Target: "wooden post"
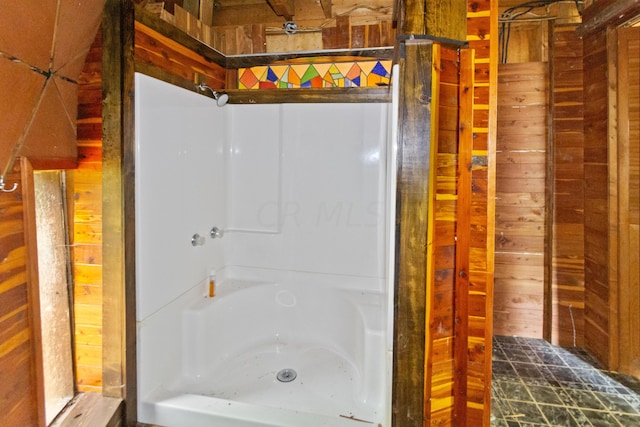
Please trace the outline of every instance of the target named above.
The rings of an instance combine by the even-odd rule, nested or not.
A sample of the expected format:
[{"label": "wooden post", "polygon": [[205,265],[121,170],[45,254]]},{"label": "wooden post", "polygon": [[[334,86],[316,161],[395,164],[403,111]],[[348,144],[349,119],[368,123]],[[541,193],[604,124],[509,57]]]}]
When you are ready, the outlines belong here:
[{"label": "wooden post", "polygon": [[422,35],[465,41],[467,3],[450,0],[401,0],[397,8],[399,37],[418,36],[415,40],[408,40],[396,48],[400,53],[400,85],[398,143],[397,220],[394,325],[393,426],[401,427],[424,426],[430,415],[431,374],[429,329],[427,324],[429,304],[434,292],[432,288],[434,271],[430,266],[433,261],[430,236],[434,221],[432,202],[434,198],[433,172],[435,119],[436,115],[433,87],[433,75],[434,47],[431,41],[417,39]]},{"label": "wooden post", "polygon": [[426,257],[429,198],[431,111],[431,80],[432,42],[406,42],[404,49],[405,55],[400,60],[401,84],[400,88],[398,138],[397,223],[396,262],[396,285],[394,311],[394,351],[393,418],[395,426],[422,426],[425,408],[424,388],[425,376],[425,328],[427,269]]},{"label": "wooden post", "polygon": [[133,45],[134,23],[134,6],[132,0],[107,0],[103,16],[103,211],[103,390],[105,396],[123,398],[126,402],[126,425],[133,425],[137,418],[136,385],[135,261],[134,135],[134,108],[133,101],[134,79],[133,71],[134,63]]},{"label": "wooden post", "polygon": [[467,24],[467,2],[456,0],[407,0],[399,2],[398,13],[399,11],[399,33],[403,35],[427,35],[436,37],[462,41],[466,40]]}]

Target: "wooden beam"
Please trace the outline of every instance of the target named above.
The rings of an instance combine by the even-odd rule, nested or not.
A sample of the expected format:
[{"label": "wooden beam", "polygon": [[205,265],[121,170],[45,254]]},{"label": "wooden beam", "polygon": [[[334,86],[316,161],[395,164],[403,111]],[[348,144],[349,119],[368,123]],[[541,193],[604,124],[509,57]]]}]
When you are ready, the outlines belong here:
[{"label": "wooden beam", "polygon": [[137,418],[135,290],[135,255],[134,138],[133,105],[134,79],[134,5],[132,0],[107,0],[103,15],[103,168],[103,390],[105,396],[125,399],[125,425],[132,425]]},{"label": "wooden beam", "polygon": [[324,50],[315,52],[293,53],[277,53],[253,55],[232,55],[226,56],[226,64],[228,69],[245,68],[256,66],[275,64],[286,61],[288,65],[298,60],[302,63],[309,63],[309,57],[313,56],[316,62],[320,58],[326,62],[337,61],[341,61],[345,62],[354,61],[392,59],[394,58],[395,51],[393,47],[382,47],[378,48],[348,49],[340,49]]},{"label": "wooden beam", "polygon": [[240,89],[223,91],[229,95],[229,104],[259,104],[282,103],[370,103],[391,102],[391,95],[389,86],[380,88],[336,88],[314,89],[305,88],[301,89],[281,89],[259,90],[244,90]]},{"label": "wooden beam", "polygon": [[577,33],[581,37],[598,30],[611,26],[618,26],[636,17],[640,14],[640,0],[601,0],[594,3],[583,11],[583,16],[582,25],[578,28]]},{"label": "wooden beam", "polygon": [[295,14],[295,5],[294,0],[267,0],[268,4],[274,11],[278,16],[284,17],[286,21],[292,21]]},{"label": "wooden beam", "polygon": [[397,215],[394,320],[393,407],[393,421],[395,426],[410,427],[423,425],[425,405],[425,354],[427,282],[427,263],[426,259],[429,203],[429,188],[431,169],[431,101],[432,63],[433,45],[426,40],[405,43],[404,57],[400,59],[400,87],[398,139]]},{"label": "wooden beam", "polygon": [[332,16],[332,0],[319,0],[324,13],[325,18],[331,18]]}]

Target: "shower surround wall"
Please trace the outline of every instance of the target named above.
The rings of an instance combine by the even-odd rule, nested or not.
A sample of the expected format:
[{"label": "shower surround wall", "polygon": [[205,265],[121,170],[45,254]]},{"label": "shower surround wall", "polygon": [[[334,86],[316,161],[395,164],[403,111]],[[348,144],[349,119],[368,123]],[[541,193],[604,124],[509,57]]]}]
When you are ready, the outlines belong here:
[{"label": "shower surround wall", "polygon": [[[387,147],[390,104],[314,104],[230,105],[220,108],[209,98],[178,88],[143,75],[136,75],[136,203],[138,364],[140,421],[150,422],[144,402],[180,382],[186,373],[185,362],[190,360],[189,349],[180,348],[193,337],[183,322],[185,310],[205,300],[209,270],[215,270],[221,286],[239,279],[264,277],[295,278],[307,276],[317,278],[299,286],[316,286],[331,278],[387,299],[377,319],[381,325],[383,370],[389,370],[391,339],[385,328],[388,324],[389,273],[387,269],[390,255],[387,192]],[[212,239],[208,232],[215,226],[224,230],[224,237]],[[193,246],[191,240],[195,233],[206,237],[203,245]],[[224,324],[225,328],[233,329],[234,324]],[[386,385],[387,400],[391,387]]]}]

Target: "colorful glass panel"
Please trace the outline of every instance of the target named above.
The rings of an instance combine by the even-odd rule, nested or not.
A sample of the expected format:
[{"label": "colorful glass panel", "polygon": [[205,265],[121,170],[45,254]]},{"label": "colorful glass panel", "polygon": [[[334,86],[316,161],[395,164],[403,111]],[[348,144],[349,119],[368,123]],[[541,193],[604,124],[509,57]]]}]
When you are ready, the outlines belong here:
[{"label": "colorful glass panel", "polygon": [[335,62],[285,65],[263,66],[248,68],[242,68],[238,70],[238,88],[243,89],[290,88],[354,87],[369,87],[389,84],[392,61],[358,61],[356,62]]}]

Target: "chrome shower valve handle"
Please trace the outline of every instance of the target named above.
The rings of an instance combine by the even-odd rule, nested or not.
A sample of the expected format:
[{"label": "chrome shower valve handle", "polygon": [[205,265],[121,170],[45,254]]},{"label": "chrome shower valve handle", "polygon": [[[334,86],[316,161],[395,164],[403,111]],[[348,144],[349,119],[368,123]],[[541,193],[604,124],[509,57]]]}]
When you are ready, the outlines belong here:
[{"label": "chrome shower valve handle", "polygon": [[203,236],[201,236],[197,233],[193,235],[191,241],[192,246],[201,246],[205,244],[205,237]]},{"label": "chrome shower valve handle", "polygon": [[215,239],[216,238],[221,238],[224,236],[224,232],[221,228],[215,227],[213,227],[210,232],[210,234],[211,238]]}]

